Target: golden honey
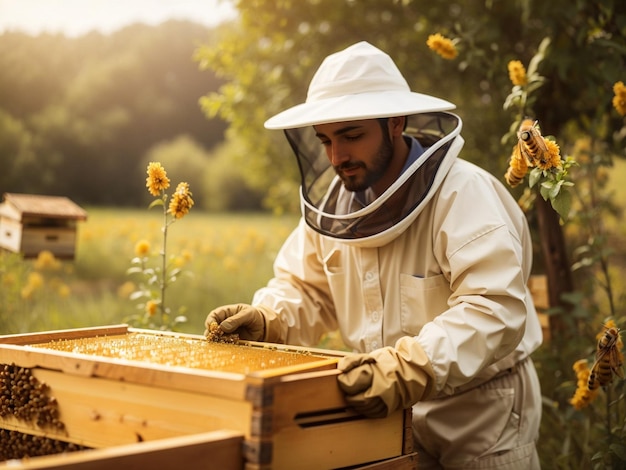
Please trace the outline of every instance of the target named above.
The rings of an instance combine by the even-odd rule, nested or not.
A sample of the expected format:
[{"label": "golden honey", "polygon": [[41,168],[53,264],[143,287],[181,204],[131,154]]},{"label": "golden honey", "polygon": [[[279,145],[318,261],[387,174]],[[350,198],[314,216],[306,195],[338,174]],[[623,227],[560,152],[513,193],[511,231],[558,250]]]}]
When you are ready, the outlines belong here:
[{"label": "golden honey", "polygon": [[71,353],[126,360],[138,361],[170,366],[177,366],[223,372],[247,373],[297,365],[319,361],[321,357],[294,351],[275,350],[268,347],[254,347],[245,345],[211,342],[203,339],[187,338],[172,336],[158,336],[142,333],[130,332],[123,335],[105,336],[71,339],[62,339],[34,345],[32,346]]}]

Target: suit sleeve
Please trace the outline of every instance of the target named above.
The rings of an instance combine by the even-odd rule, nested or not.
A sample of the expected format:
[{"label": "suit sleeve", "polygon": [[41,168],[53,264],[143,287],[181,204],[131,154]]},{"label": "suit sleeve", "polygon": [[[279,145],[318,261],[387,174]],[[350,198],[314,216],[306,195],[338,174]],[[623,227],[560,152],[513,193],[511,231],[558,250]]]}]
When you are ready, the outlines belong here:
[{"label": "suit sleeve", "polygon": [[337,329],[337,323],[326,277],[321,260],[318,255],[316,234],[301,220],[298,226],[288,238],[282,247],[274,263],[274,276],[265,287],[260,289],[255,293],[252,305],[265,305],[278,313],[278,317],[270,327],[276,331],[281,342],[297,345],[314,346],[318,343],[323,333]]}]

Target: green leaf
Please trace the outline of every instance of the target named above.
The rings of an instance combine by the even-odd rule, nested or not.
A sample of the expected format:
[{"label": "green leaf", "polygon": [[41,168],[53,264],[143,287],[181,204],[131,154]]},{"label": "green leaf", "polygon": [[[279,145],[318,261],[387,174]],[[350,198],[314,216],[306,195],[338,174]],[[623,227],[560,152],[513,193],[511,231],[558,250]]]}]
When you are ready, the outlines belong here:
[{"label": "green leaf", "polygon": [[526,90],[527,94],[530,94],[538,89],[542,87],[545,82],[545,78],[540,76],[535,76],[529,84],[527,85]]},{"label": "green leaf", "polygon": [[571,270],[573,271],[577,271],[577,270],[591,266],[593,263],[593,259],[588,257],[586,257],[573,264],[572,263]]},{"label": "green leaf", "polygon": [[559,215],[564,222],[568,220],[568,218],[572,202],[572,197],[569,191],[561,191],[557,197],[551,200],[551,204],[554,209]]},{"label": "green leaf", "polygon": [[148,293],[144,291],[136,291],[132,293],[131,293],[129,297],[130,300],[135,300],[139,299],[143,297],[150,298],[149,293]]},{"label": "green leaf", "polygon": [[534,55],[530,62],[527,71],[527,75],[532,76],[537,73],[539,64],[542,62],[545,57],[546,51],[550,43],[550,37],[545,37],[540,44],[538,48],[538,52]]},{"label": "green leaf", "polygon": [[626,461],[626,446],[622,444],[616,443],[609,445],[610,450],[615,453],[615,455],[619,457],[621,461]]},{"label": "green leaf", "polygon": [[522,95],[518,93],[510,93],[506,98],[503,105],[503,110],[507,110],[514,107],[519,106],[521,107],[522,99]]},{"label": "green leaf", "polygon": [[562,180],[560,181],[559,181],[555,184],[553,184],[549,191],[549,198],[552,200],[556,199],[559,194],[562,187],[563,180]]},{"label": "green leaf", "polygon": [[164,200],[162,199],[154,199],[148,207],[148,209],[150,209],[157,206],[164,206]]},{"label": "green leaf", "polygon": [[553,187],[553,183],[548,181],[543,181],[540,186],[540,193],[543,198],[546,202],[549,198],[550,191],[551,191]]},{"label": "green leaf", "polygon": [[538,183],[542,176],[542,172],[539,168],[534,168],[530,171],[529,176],[529,187],[532,188]]}]

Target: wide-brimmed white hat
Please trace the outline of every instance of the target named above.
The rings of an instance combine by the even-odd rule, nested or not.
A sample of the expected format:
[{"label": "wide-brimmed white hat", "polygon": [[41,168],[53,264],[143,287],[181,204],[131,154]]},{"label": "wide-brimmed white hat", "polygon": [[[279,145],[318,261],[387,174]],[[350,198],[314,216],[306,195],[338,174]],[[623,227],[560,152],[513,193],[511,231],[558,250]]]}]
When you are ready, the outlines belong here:
[{"label": "wide-brimmed white hat", "polygon": [[455,105],[447,101],[428,95],[412,92],[403,76],[391,58],[384,52],[364,41],[328,56],[322,63],[311,81],[305,103],[299,104],[276,115],[265,122],[265,127],[269,129],[290,129],[326,123],[409,115],[428,112],[442,111],[454,109]]}]

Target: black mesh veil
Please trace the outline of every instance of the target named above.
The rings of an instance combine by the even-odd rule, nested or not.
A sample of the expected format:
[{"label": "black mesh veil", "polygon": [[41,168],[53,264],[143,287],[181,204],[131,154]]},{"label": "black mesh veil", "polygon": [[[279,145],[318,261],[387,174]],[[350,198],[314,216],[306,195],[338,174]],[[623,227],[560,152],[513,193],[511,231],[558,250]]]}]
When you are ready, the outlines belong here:
[{"label": "black mesh veil", "polygon": [[425,153],[415,162],[381,195],[371,203],[364,207],[351,205],[352,193],[346,190],[334,170],[312,127],[284,130],[287,138],[297,158],[301,173],[301,194],[304,218],[309,226],[324,235],[347,240],[363,239],[388,231],[414,213],[427,196],[435,181],[442,178],[441,172],[447,172],[448,165],[442,165],[453,142],[460,132],[461,122],[457,116],[446,112],[433,112],[408,116],[405,133],[418,139],[425,149]]}]

